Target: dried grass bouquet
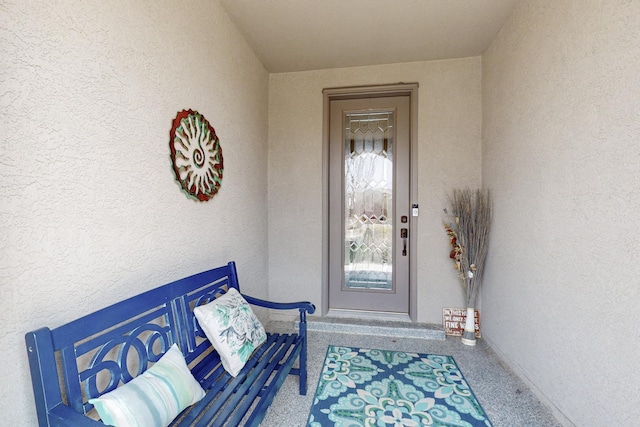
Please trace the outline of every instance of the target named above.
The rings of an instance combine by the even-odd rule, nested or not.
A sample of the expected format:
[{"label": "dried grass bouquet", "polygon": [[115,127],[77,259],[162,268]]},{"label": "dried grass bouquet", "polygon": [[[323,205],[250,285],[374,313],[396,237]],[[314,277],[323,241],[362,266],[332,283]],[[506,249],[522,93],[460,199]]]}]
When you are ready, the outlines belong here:
[{"label": "dried grass bouquet", "polygon": [[[477,296],[481,286],[484,266],[488,250],[489,238],[492,216],[492,203],[490,191],[481,189],[474,190],[466,189],[456,189],[449,198],[450,208],[444,210],[452,222],[444,222],[445,230],[450,239],[451,248],[450,257],[454,262],[454,266],[465,291],[467,312],[475,307]],[[469,338],[465,326],[465,337]]]}]

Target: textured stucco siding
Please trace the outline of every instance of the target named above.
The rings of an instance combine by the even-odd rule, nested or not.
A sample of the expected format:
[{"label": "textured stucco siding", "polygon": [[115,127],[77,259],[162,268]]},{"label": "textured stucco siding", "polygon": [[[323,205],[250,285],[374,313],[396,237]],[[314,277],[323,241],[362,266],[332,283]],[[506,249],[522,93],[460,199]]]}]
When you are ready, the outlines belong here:
[{"label": "textured stucco siding", "polygon": [[634,426],[640,416],[640,371],[636,365],[640,351],[640,333],[634,325],[640,299],[640,235],[638,231],[640,205],[640,3],[636,1],[533,1],[522,2],[483,57],[483,182],[495,192],[495,221],[483,292],[483,335],[522,376],[529,379],[544,399],[570,422],[582,426],[609,425]]},{"label": "textured stucco siding", "polygon": [[[0,379],[0,415],[14,426],[36,426],[34,406],[23,333],[45,325],[53,327],[150,288],[236,259],[242,285],[255,296],[267,297],[266,215],[268,75],[217,1],[162,1],[116,1],[98,2],[3,1],[0,5],[0,227],[2,255],[0,259]],[[174,116],[183,109],[196,109],[214,125],[222,145],[225,170],[220,193],[204,204],[187,198],[175,181],[170,163],[169,134]]]}]

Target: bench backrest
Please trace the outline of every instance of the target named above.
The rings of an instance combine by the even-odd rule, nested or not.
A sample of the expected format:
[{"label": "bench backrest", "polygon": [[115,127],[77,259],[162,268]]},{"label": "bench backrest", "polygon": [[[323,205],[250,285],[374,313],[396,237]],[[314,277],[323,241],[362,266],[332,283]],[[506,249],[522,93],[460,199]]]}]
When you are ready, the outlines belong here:
[{"label": "bench backrest", "polygon": [[208,302],[225,293],[231,287],[239,288],[235,264],[231,261],[228,265],[197,274],[153,289],[90,314],[54,329],[44,328],[25,334],[39,421],[40,425],[49,425],[46,414],[54,407],[61,404],[69,406],[81,414],[86,414],[93,407],[87,401],[114,389],[121,383],[125,383],[145,371],[152,363],[157,361],[172,344],[177,343],[189,364],[211,348],[193,315],[193,308]]}]

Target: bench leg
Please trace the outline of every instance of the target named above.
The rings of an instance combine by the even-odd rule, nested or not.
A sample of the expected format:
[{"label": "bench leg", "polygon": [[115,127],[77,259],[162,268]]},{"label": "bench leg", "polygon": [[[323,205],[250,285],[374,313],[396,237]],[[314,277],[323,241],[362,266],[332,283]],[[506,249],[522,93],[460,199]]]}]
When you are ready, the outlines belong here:
[{"label": "bench leg", "polygon": [[300,364],[299,387],[299,395],[306,395],[307,389],[307,377],[306,350],[305,346],[302,350],[300,356]]},{"label": "bench leg", "polygon": [[307,391],[307,334],[306,313],[301,308],[300,313],[299,334],[303,340],[301,352],[299,358],[299,395],[306,395]]}]

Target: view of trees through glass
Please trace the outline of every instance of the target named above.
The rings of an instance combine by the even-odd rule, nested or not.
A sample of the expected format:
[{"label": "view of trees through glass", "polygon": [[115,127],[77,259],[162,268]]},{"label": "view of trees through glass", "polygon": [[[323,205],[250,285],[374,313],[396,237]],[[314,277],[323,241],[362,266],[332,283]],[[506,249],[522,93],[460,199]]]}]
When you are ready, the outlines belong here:
[{"label": "view of trees through glass", "polygon": [[390,289],[392,285],[392,267],[393,205],[392,201],[393,175],[393,131],[393,112],[346,114],[345,169],[345,288]]}]

